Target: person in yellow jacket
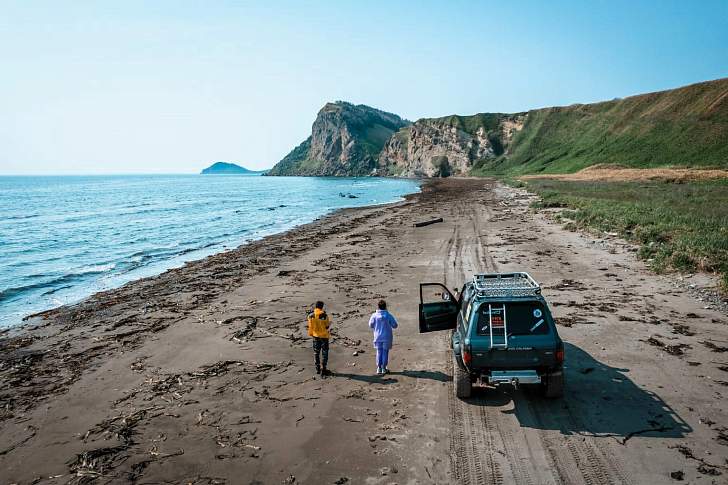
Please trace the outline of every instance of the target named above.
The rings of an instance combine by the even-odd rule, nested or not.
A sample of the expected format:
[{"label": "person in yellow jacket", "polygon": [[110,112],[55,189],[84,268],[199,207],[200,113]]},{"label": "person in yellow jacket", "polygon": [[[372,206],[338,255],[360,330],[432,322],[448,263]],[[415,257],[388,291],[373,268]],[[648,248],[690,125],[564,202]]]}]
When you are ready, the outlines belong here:
[{"label": "person in yellow jacket", "polygon": [[327,369],[330,333],[329,329],[331,322],[328,316],[323,309],[324,305],[323,301],[317,301],[312,313],[308,315],[308,335],[313,337],[313,347],[315,358],[315,363],[316,373],[324,377],[331,374]]}]

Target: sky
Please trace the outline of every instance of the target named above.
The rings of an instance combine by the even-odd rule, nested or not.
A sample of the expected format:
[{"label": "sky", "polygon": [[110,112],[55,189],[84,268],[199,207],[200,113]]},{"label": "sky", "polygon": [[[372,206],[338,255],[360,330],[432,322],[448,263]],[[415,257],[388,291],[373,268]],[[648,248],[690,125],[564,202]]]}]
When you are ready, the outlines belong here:
[{"label": "sky", "polygon": [[728,77],[728,0],[674,1],[382,1],[168,1],[0,0],[0,174],[195,173],[215,161],[231,161],[253,169],[269,168],[308,136],[317,112],[328,101],[342,100],[370,105],[410,119],[482,112],[515,112],[548,106],[592,102],[671,88],[706,80]]}]

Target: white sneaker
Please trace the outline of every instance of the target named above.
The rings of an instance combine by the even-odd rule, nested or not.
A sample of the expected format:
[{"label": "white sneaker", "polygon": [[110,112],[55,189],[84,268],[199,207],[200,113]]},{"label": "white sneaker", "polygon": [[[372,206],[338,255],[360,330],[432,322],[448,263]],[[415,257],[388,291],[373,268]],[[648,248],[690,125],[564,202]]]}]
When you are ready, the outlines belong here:
[{"label": "white sneaker", "polygon": [[384,374],[388,374],[390,372],[388,368],[384,367],[386,368],[382,368],[382,373]]},{"label": "white sneaker", "polygon": [[382,368],[381,367],[377,367],[376,375],[377,373],[377,375],[381,375],[385,373],[384,372]]}]

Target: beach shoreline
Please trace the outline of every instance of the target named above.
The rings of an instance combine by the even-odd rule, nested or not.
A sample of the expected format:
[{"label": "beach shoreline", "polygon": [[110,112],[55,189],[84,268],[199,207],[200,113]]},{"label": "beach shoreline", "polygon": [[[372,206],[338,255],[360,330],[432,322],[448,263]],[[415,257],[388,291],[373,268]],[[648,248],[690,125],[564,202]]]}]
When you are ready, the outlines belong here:
[{"label": "beach shoreline", "polygon": [[[262,179],[248,176],[221,177],[175,176],[133,176],[51,177],[47,180],[27,176],[21,184],[0,177],[8,212],[5,224],[0,224],[5,245],[0,248],[3,263],[0,268],[0,329],[18,325],[27,316],[65,305],[73,305],[98,292],[112,290],[133,281],[161,273],[268,236],[281,233],[343,208],[374,206],[402,200],[405,194],[419,191],[419,182],[414,180],[336,179]],[[98,199],[93,208],[84,207],[80,201],[88,197]],[[43,192],[49,184],[57,187],[47,194]],[[26,200],[25,204],[11,202]]]},{"label": "beach shoreline", "polygon": [[153,280],[163,275],[169,271],[183,269],[189,265],[225,253],[238,250],[250,244],[263,242],[267,239],[285,235],[290,232],[300,228],[318,223],[329,217],[334,217],[341,212],[352,210],[369,209],[380,207],[395,206],[407,201],[421,192],[423,184],[428,182],[424,179],[405,177],[420,182],[417,192],[402,195],[400,200],[379,203],[356,207],[348,207],[338,208],[311,221],[299,224],[279,232],[247,240],[233,248],[227,248],[215,253],[207,255],[201,258],[182,262],[179,266],[170,267],[159,273],[134,279],[121,285],[95,292],[77,301],[38,311],[23,316],[19,323],[0,328],[0,336],[15,335],[21,333],[28,326],[33,326],[34,320],[41,319],[58,311],[86,303],[86,302],[104,294],[115,291],[142,281]]},{"label": "beach shoreline", "polygon": [[[528,208],[533,196],[488,179],[427,180],[420,191],[392,204],[339,210],[310,223],[96,295],[79,303],[40,313],[11,333],[0,334],[0,481],[6,483],[172,482],[197,483],[445,483],[497,478],[506,483],[577,483],[606,477],[615,483],[656,482],[678,466],[688,479],[699,482],[704,476],[681,449],[720,456],[727,417],[718,397],[725,392],[719,380],[700,376],[723,372],[715,367],[716,350],[728,339],[728,324],[719,312],[708,309],[668,277],[652,275],[623,241],[571,233]],[[473,272],[528,270],[543,286],[567,345],[567,396],[563,402],[544,401],[521,390],[488,390],[465,402],[453,398],[448,333],[420,335],[416,329],[419,282],[440,282],[456,288]],[[315,376],[305,318],[312,302],[322,299],[333,320],[330,365],[334,375],[326,380]],[[376,378],[368,317],[381,297],[401,324],[396,331],[389,376]],[[441,217],[443,222],[420,228],[413,224]],[[717,458],[708,461],[718,470],[723,466]],[[577,466],[587,456],[590,467]]]}]

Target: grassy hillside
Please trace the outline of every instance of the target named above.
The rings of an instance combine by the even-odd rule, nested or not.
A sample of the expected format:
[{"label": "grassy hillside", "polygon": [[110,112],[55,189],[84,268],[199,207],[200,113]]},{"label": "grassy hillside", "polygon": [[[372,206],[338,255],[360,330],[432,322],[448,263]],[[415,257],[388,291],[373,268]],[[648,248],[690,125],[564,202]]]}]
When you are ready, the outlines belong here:
[{"label": "grassy hillside", "polygon": [[452,115],[435,119],[447,125],[458,128],[472,135],[482,128],[487,132],[498,130],[502,121],[518,115],[519,114],[489,113],[481,113],[468,116]]},{"label": "grassy hillside", "polygon": [[[617,164],[636,168],[672,166],[728,168],[728,78],[691,85],[677,89],[593,104],[548,108],[528,112],[523,128],[515,136],[507,153],[494,159],[477,161],[473,169],[473,175],[503,174],[516,175],[534,173],[562,173],[573,172],[597,163]],[[465,124],[474,122],[473,117],[458,117]]]},{"label": "grassy hillside", "polygon": [[268,173],[268,175],[285,175],[295,173],[299,168],[303,164],[307,161],[311,143],[311,138],[310,136],[296,147],[271,169]]}]

